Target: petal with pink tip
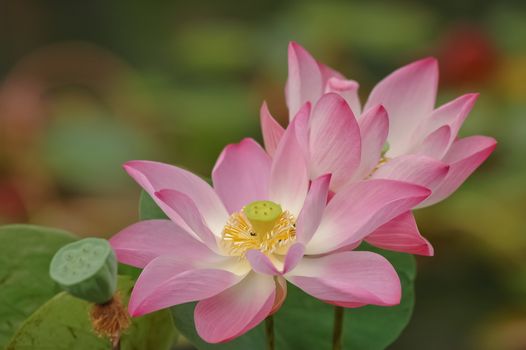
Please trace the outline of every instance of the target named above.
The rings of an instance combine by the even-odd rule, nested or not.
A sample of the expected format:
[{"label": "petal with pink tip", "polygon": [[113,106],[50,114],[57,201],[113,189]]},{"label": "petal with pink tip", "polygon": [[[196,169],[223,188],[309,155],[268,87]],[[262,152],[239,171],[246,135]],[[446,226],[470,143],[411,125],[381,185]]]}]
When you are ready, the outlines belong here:
[{"label": "petal with pink tip", "polygon": [[379,248],[401,252],[426,256],[433,256],[434,252],[432,245],[420,234],[414,217],[412,213],[408,211],[376,229],[374,232],[367,236],[365,241]]},{"label": "petal with pink tip", "polygon": [[293,269],[302,258],[306,247],[300,243],[294,243],[289,249],[284,257],[282,256],[272,255],[272,259],[261,251],[257,250],[251,250],[246,253],[246,258],[250,263],[254,271],[263,274],[276,276],[277,275],[282,275]]},{"label": "petal with pink tip", "polygon": [[331,175],[327,174],[328,175],[323,175],[312,182],[303,207],[296,222],[296,233],[298,242],[305,244],[310,241],[313,235],[316,231],[321,221],[328,198]]},{"label": "petal with pink tip", "polygon": [[246,138],[238,144],[233,144],[226,146],[213,169],[212,176],[215,190],[225,205],[230,214],[239,211],[246,205],[254,201],[261,200],[267,200],[268,196],[271,161],[270,156],[252,139]]},{"label": "petal with pink tip", "polygon": [[445,125],[449,126],[451,130],[451,143],[455,139],[461,126],[472,109],[479,95],[478,93],[470,93],[461,96],[452,101],[449,102],[434,110],[430,117],[425,122],[426,131],[429,133]]},{"label": "petal with pink tip", "polygon": [[156,202],[163,210],[181,226],[185,227],[185,223],[182,219],[178,218],[176,213],[155,196],[155,192],[164,189],[171,189],[179,191],[187,195],[193,200],[207,224],[213,232],[219,232],[228,218],[228,214],[220,199],[212,188],[203,180],[190,172],[180,168],[166,164],[149,161],[131,161],[124,164],[124,168],[128,173]]},{"label": "petal with pink tip", "polygon": [[424,187],[404,182],[384,179],[371,179],[350,185],[336,194],[328,204],[318,230],[307,245],[306,254],[323,254],[360,241],[377,228],[403,213],[411,209],[430,195],[430,190]]},{"label": "petal with pink tip", "polygon": [[399,304],[401,296],[401,288],[400,281],[396,272],[392,266],[385,258],[378,254],[364,251],[352,251],[332,254],[316,258],[305,258],[285,277],[289,281],[307,293],[323,301],[328,301],[333,304],[349,306],[353,304],[357,306],[368,304],[390,306]]},{"label": "petal with pink tip", "polygon": [[435,58],[426,58],[407,65],[395,71],[380,82],[374,87],[364,108],[366,110],[377,105],[383,105],[389,114],[389,132],[388,141],[390,145],[389,156],[393,157],[401,154],[412,145],[411,135],[420,121],[431,113],[434,107],[438,82],[438,65]]},{"label": "petal with pink tip", "polygon": [[360,101],[358,96],[358,92],[359,84],[355,81],[333,77],[327,80],[325,89],[325,93],[333,92],[341,96],[345,99],[355,116],[361,116],[361,106]]},{"label": "petal with pink tip", "polygon": [[237,337],[243,334],[256,326],[266,318],[272,310],[275,301],[276,287],[273,277],[252,272],[239,283],[214,297],[199,302],[195,309],[194,314],[196,329],[200,337],[208,343],[219,343],[228,341]]},{"label": "petal with pink tip", "polygon": [[336,94],[330,93],[322,96],[314,108],[311,116],[309,125],[310,129],[309,147],[310,159],[310,177],[315,178],[328,173],[332,173],[331,186],[331,190],[336,192],[346,184],[359,165],[361,154],[361,146],[360,129],[353,113],[343,98]]},{"label": "petal with pink tip", "polygon": [[282,273],[285,274],[294,269],[301,260],[303,258],[305,251],[305,247],[303,244],[299,243],[294,243],[289,249],[285,258],[284,265]]},{"label": "petal with pink tip", "polygon": [[322,76],[322,81],[326,84],[330,78],[336,78],[341,80],[345,80],[345,78],[342,74],[328,66],[319,62],[317,62]]},{"label": "petal with pink tip", "polygon": [[293,121],[296,138],[303,155],[306,160],[309,156],[309,128],[311,113],[311,103],[307,102],[300,110],[297,114]]},{"label": "petal with pink tip", "polygon": [[434,204],[444,199],[453,193],[489,156],[494,150],[496,146],[496,140],[490,137],[482,136],[471,136],[455,141],[443,160],[451,166],[447,176],[443,181],[440,187],[437,188],[429,198],[420,205],[422,207]]},{"label": "petal with pink tip", "polygon": [[278,268],[270,259],[267,255],[256,249],[252,249],[254,250],[249,250],[246,254],[246,258],[250,263],[254,271],[258,273],[275,276],[276,275],[280,275],[280,272]]},{"label": "petal with pink tip", "polygon": [[138,222],[124,229],[112,237],[109,241],[117,256],[119,262],[137,267],[142,268],[155,258],[165,255],[175,255],[184,256],[190,259],[194,259],[207,260],[216,258],[216,254],[199,241],[194,238],[187,232],[176,224],[169,220],[149,220]]},{"label": "petal with pink tip", "polygon": [[270,180],[270,200],[280,204],[284,210],[287,210],[297,217],[302,207],[308,191],[309,181],[304,151],[300,146],[296,132],[297,124],[304,124],[305,118],[308,117],[309,108],[307,104],[299,113],[287,128],[279,144],[272,162]]},{"label": "petal with pink tip", "polygon": [[366,111],[359,121],[361,140],[361,157],[359,169],[355,172],[354,179],[357,180],[361,180],[367,177],[371,173],[378,163],[387,138],[389,127],[389,122],[386,110],[381,106],[377,106]]},{"label": "petal with pink tip", "polygon": [[323,92],[323,85],[322,76],[319,65],[316,61],[305,49],[295,42],[290,42],[288,49],[288,78],[285,91],[287,103],[289,111],[289,119],[292,120],[305,102],[315,103]]},{"label": "petal with pink tip", "polygon": [[265,148],[268,154],[272,157],[274,154],[278,144],[284,133],[284,129],[271,115],[266,102],[264,102],[261,107],[260,112],[260,121],[261,127]]},{"label": "petal with pink tip", "polygon": [[132,292],[128,306],[129,311],[132,316],[139,316],[172,306],[198,300],[208,299],[239,283],[244,277],[225,270],[210,268],[197,268],[184,259],[166,256],[161,256],[149,263],[142,272],[137,281]]},{"label": "petal with pink tip", "polygon": [[[192,200],[186,194],[173,190],[162,190],[155,193],[156,197],[178,214],[178,215],[192,231],[196,237],[213,250],[217,250],[217,244],[216,237],[212,231],[207,226],[202,216]],[[220,235],[220,231],[216,234]]]},{"label": "petal with pink tip", "polygon": [[424,155],[437,159],[442,159],[448,150],[452,136],[451,129],[448,125],[444,125],[434,131],[424,138],[423,142],[415,147],[412,151],[412,153]]},{"label": "petal with pink tip", "polygon": [[426,156],[416,155],[408,155],[395,158],[382,165],[376,170],[372,176],[373,178],[384,179],[389,179],[403,181],[423,186],[432,189],[439,185],[446,176],[449,169],[448,165],[438,160]]}]

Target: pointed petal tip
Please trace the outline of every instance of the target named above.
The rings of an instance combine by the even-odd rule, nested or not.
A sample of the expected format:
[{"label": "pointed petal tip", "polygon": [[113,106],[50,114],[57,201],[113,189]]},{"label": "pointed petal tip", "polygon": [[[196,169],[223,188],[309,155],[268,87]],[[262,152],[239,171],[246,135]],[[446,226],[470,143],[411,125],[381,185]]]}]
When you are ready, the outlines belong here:
[{"label": "pointed petal tip", "polygon": [[300,44],[295,41],[291,40],[293,41],[289,41],[288,48],[290,50],[305,50]]},{"label": "pointed petal tip", "polygon": [[130,300],[128,306],[128,312],[131,317],[139,317],[143,315],[145,313],[140,311],[138,306],[134,305],[135,304],[133,298],[130,298]]},{"label": "pointed petal tip", "polygon": [[388,111],[387,110],[383,104],[377,104],[369,109],[363,113],[362,114],[362,119],[363,121],[363,116],[370,115],[372,115],[380,117],[377,115],[382,115],[382,117],[387,119],[386,122],[389,123],[388,115]]},{"label": "pointed petal tip", "polygon": [[159,199],[163,201],[166,196],[168,190],[166,189],[162,189],[158,191],[156,191],[154,192],[154,196]]},{"label": "pointed petal tip", "polygon": [[[480,148],[477,153],[485,152],[488,156],[494,151],[497,146],[498,142],[495,138],[489,136],[481,135],[475,135],[473,136],[469,136],[472,138],[476,138],[480,146]],[[463,139],[458,139],[461,140]]]},{"label": "pointed petal tip", "polygon": [[294,41],[290,41],[288,47],[288,51],[289,59],[294,58],[295,60],[302,61],[306,59],[306,60],[316,62],[316,61],[310,52],[301,45],[298,43]]},{"label": "pointed petal tip", "polygon": [[424,249],[422,254],[420,255],[431,257],[435,255],[434,248],[428,241],[427,244]]},{"label": "pointed petal tip", "polygon": [[261,115],[265,115],[269,114],[270,111],[269,110],[268,105],[266,101],[267,100],[264,100],[261,105],[260,108],[260,117]]},{"label": "pointed petal tip", "polygon": [[127,168],[136,168],[138,164],[139,165],[143,163],[149,162],[151,161],[143,160],[130,160],[124,163],[123,163],[122,167],[126,169]]},{"label": "pointed petal tip", "polygon": [[468,98],[476,100],[480,95],[480,93],[478,92],[471,92],[473,93],[468,93],[464,95],[468,97]]},{"label": "pointed petal tip", "polygon": [[244,145],[248,143],[257,143],[255,140],[249,137],[244,137],[238,142],[231,143],[226,146],[225,149],[230,148],[237,148]]},{"label": "pointed petal tip", "polygon": [[422,194],[421,197],[425,199],[426,198],[428,197],[432,194],[432,190],[426,187],[420,186],[422,190]]},{"label": "pointed petal tip", "polygon": [[480,93],[476,92],[472,92],[474,93],[467,93],[457,98],[456,100],[462,100],[466,105],[468,104],[472,107],[477,100],[480,95]]},{"label": "pointed petal tip", "polygon": [[414,62],[414,64],[429,66],[433,66],[433,69],[435,66],[438,70],[438,59],[432,56],[428,56]]},{"label": "pointed petal tip", "polygon": [[436,80],[438,80],[439,69],[439,65],[438,61],[435,57],[430,56],[414,61],[402,67],[394,72],[407,72],[428,71],[432,71],[432,76]]},{"label": "pointed petal tip", "polygon": [[387,111],[384,105],[382,104],[380,104],[375,107],[373,107],[377,113],[383,113],[387,114]]},{"label": "pointed petal tip", "polygon": [[485,138],[486,138],[489,143],[490,144],[488,148],[491,147],[495,148],[497,146],[498,142],[495,138],[487,136],[482,136]]},{"label": "pointed petal tip", "polygon": [[132,161],[128,161],[122,164],[122,167],[129,175],[131,170],[132,172],[134,168],[135,170],[135,165],[136,165],[138,161],[134,160],[130,160]]},{"label": "pointed petal tip", "polygon": [[444,164],[441,169],[441,171],[440,171],[444,178],[446,177],[449,172],[451,167],[450,165],[444,163]]},{"label": "pointed petal tip", "polygon": [[315,181],[319,179],[320,181],[329,182],[330,182],[330,181],[332,177],[332,173],[325,173],[327,174],[323,174],[316,179],[315,180]]}]

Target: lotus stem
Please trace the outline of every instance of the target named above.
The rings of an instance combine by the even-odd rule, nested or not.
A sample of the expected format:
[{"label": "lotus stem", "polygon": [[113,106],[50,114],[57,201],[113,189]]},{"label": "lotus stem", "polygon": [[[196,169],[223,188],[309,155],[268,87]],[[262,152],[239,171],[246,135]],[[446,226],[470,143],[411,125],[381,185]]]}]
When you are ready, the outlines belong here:
[{"label": "lotus stem", "polygon": [[343,325],[344,311],[343,307],[338,306],[334,306],[334,316],[333,341],[333,345],[332,349],[335,350],[341,350],[342,348]]},{"label": "lotus stem", "polygon": [[271,315],[266,318],[265,322],[265,326],[267,342],[267,350],[275,350],[275,345],[274,324],[274,320],[272,315]]}]

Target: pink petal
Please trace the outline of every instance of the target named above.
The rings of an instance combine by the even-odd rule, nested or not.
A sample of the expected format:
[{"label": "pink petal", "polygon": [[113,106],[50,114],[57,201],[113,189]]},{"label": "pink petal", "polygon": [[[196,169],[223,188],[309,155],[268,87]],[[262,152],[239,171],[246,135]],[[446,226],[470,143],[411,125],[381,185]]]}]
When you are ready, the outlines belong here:
[{"label": "pink petal", "polygon": [[272,260],[264,253],[258,250],[251,250],[246,253],[246,258],[250,263],[254,271],[262,274],[273,275],[273,276],[285,274],[296,266],[303,256],[306,247],[300,243],[294,243],[289,249],[284,259],[274,255]]},{"label": "pink petal", "polygon": [[361,115],[361,106],[358,94],[359,85],[356,81],[343,79],[341,78],[333,77],[327,80],[325,89],[325,93],[329,93],[332,92],[337,94],[344,98],[348,104],[355,116]]},{"label": "pink petal", "polygon": [[132,292],[128,306],[129,311],[132,316],[139,316],[172,306],[193,301],[207,299],[218,294],[240,282],[244,276],[239,276],[228,271],[210,268],[197,268],[184,259],[165,256],[161,256],[150,262],[142,272],[137,281]]},{"label": "pink petal", "polygon": [[266,102],[264,102],[261,107],[260,112],[260,121],[262,133],[266,151],[272,157],[274,154],[278,144],[284,133],[284,129],[271,115]]},{"label": "pink petal", "polygon": [[[213,232],[219,232],[224,225],[228,217],[228,214],[221,201],[213,189],[204,181],[190,172],[180,168],[166,164],[148,161],[130,161],[123,166],[130,176],[140,185],[141,185],[163,210],[171,217],[177,217],[176,213],[161,201],[155,197],[155,192],[164,189],[171,189],[182,192],[192,199],[202,215],[205,221]],[[185,225],[183,219],[174,219],[177,223],[184,227]]]},{"label": "pink petal", "polygon": [[420,234],[414,217],[412,213],[408,211],[376,229],[374,232],[367,236],[365,240],[369,243],[379,248],[407,253],[428,256],[433,256],[434,252],[432,245]]},{"label": "pink petal", "polygon": [[142,268],[155,258],[165,255],[180,255],[195,259],[208,260],[216,255],[202,243],[195,239],[183,229],[174,223],[168,220],[148,220],[138,222],[124,229],[112,237],[109,241],[117,256],[119,262],[137,267]]},{"label": "pink petal", "polygon": [[361,137],[361,157],[359,169],[355,172],[354,179],[357,180],[361,180],[367,177],[371,173],[378,163],[381,157],[382,150],[386,142],[389,128],[389,121],[386,110],[381,106],[377,106],[366,111],[359,121]]},{"label": "pink petal", "polygon": [[274,304],[270,313],[270,315],[274,314],[276,312],[280,309],[286,298],[287,294],[287,281],[282,277],[280,276],[275,278],[276,292],[274,303]]},{"label": "pink petal", "polygon": [[[213,250],[218,249],[216,237],[206,225],[202,216],[193,201],[186,195],[178,191],[172,190],[162,190],[155,193],[156,197],[173,210],[185,223],[192,231],[196,237]],[[220,231],[216,234],[220,235]]]},{"label": "pink petal", "polygon": [[328,204],[318,229],[307,246],[306,254],[323,254],[354,243],[361,240],[376,229],[399,215],[411,209],[429,196],[430,192],[427,188],[412,184],[393,180],[377,179],[372,179],[353,184],[338,192]]},{"label": "pink petal", "polygon": [[361,154],[361,148],[360,129],[352,112],[345,100],[337,94],[330,93],[322,96],[314,108],[310,120],[310,138],[309,142],[310,158],[310,177],[315,178],[328,173],[332,173],[331,186],[331,190],[336,191],[345,185],[359,165]]},{"label": "pink petal", "polygon": [[390,145],[390,149],[388,155],[392,157],[402,154],[405,149],[411,144],[412,138],[410,137],[421,119],[429,115],[432,111],[434,107],[437,89],[438,79],[438,65],[436,59],[432,58],[426,58],[407,65],[397,70],[378,83],[372,91],[365,106],[365,110],[377,105],[383,105],[389,114],[389,121],[390,127],[388,141]]},{"label": "pink petal", "polygon": [[322,80],[325,84],[332,78],[336,78],[341,80],[345,80],[345,78],[342,74],[335,70],[319,62],[317,62],[322,76]]},{"label": "pink petal", "polygon": [[450,145],[450,141],[452,138],[451,129],[447,124],[437,129],[426,137],[421,144],[412,150],[412,153],[424,155],[428,156],[433,158],[440,159],[444,156],[448,149]]},{"label": "pink petal", "polygon": [[432,189],[439,185],[446,176],[449,169],[448,165],[438,160],[426,156],[416,155],[408,155],[395,158],[382,165],[376,170],[372,176],[373,178],[398,180],[423,186]]},{"label": "pink petal", "polygon": [[315,258],[304,258],[293,271],[286,275],[286,279],[307,293],[321,300],[330,302],[334,304],[348,306],[352,305],[359,306],[367,304],[390,306],[399,304],[401,296],[401,288],[400,281],[396,272],[389,262],[382,256],[371,252],[361,251],[350,251],[337,253]]},{"label": "pink petal", "polygon": [[304,152],[300,146],[297,135],[296,128],[298,123],[303,124],[309,112],[308,103],[300,112],[287,128],[278,146],[272,162],[270,180],[270,199],[275,202],[281,205],[284,210],[287,210],[297,217],[302,207],[308,191],[309,181]]},{"label": "pink petal", "polygon": [[217,161],[212,173],[212,177],[215,190],[225,205],[230,214],[239,211],[246,205],[257,200],[264,200],[268,199],[269,182],[271,163],[271,159],[267,153],[252,139],[246,138],[238,144],[232,144],[227,146],[223,151]]},{"label": "pink petal", "polygon": [[299,243],[294,243],[289,249],[285,258],[284,265],[282,272],[284,274],[288,273],[290,271],[296,267],[303,257],[305,252],[305,247],[303,244]]},{"label": "pink petal", "polygon": [[430,117],[425,121],[426,131],[429,133],[445,125],[449,125],[451,132],[451,143],[456,137],[459,130],[475,103],[479,95],[478,93],[470,93],[459,97],[454,100],[449,102],[434,110]]},{"label": "pink petal", "polygon": [[255,272],[268,275],[279,275],[281,274],[279,270],[275,265],[270,259],[270,258],[259,250],[254,249],[250,250],[246,253],[246,257]]},{"label": "pink petal", "polygon": [[290,42],[288,49],[288,78],[285,91],[287,103],[289,111],[289,119],[292,120],[295,115],[306,102],[315,103],[323,92],[324,85],[322,79],[320,67],[316,61],[305,49],[295,42]]},{"label": "pink petal", "polygon": [[238,284],[216,296],[199,302],[196,307],[194,314],[196,329],[200,337],[207,342],[212,343],[218,343],[225,342],[240,336],[256,326],[268,316],[272,310],[275,301],[276,289],[273,277],[255,273],[251,273]]},{"label": "pink petal", "polygon": [[436,203],[444,199],[450,195],[486,160],[496,147],[496,140],[492,138],[483,136],[471,136],[455,141],[443,160],[450,165],[450,169],[441,186],[434,190],[432,195],[425,201],[420,206],[428,206]]},{"label": "pink petal", "polygon": [[300,110],[295,117],[293,122],[296,135],[297,141],[301,149],[303,155],[306,160],[309,156],[309,135],[310,131],[309,128],[311,113],[311,105],[308,101]]},{"label": "pink petal", "polygon": [[328,198],[331,175],[329,173],[328,175],[324,175],[314,180],[311,185],[303,207],[296,222],[296,233],[298,242],[305,244],[309,242],[313,235],[316,231],[321,221]]}]

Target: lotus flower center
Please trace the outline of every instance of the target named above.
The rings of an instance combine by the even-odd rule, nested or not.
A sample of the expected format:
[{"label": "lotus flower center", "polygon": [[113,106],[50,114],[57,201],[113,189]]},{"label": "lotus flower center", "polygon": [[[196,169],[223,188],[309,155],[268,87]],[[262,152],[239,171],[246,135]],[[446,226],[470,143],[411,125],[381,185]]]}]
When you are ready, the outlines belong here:
[{"label": "lotus flower center", "polygon": [[382,166],[387,163],[390,159],[386,155],[390,148],[390,146],[388,142],[386,142],[383,147],[381,151],[381,156],[377,164],[373,169],[369,175],[368,178],[369,178]]},{"label": "lotus flower center", "polygon": [[229,218],[222,232],[222,246],[230,255],[237,256],[243,256],[249,250],[256,249],[268,254],[276,253],[279,254],[284,254],[296,237],[295,218],[287,211],[283,211],[280,205],[270,201],[256,201],[247,205],[239,212],[233,213]]}]

